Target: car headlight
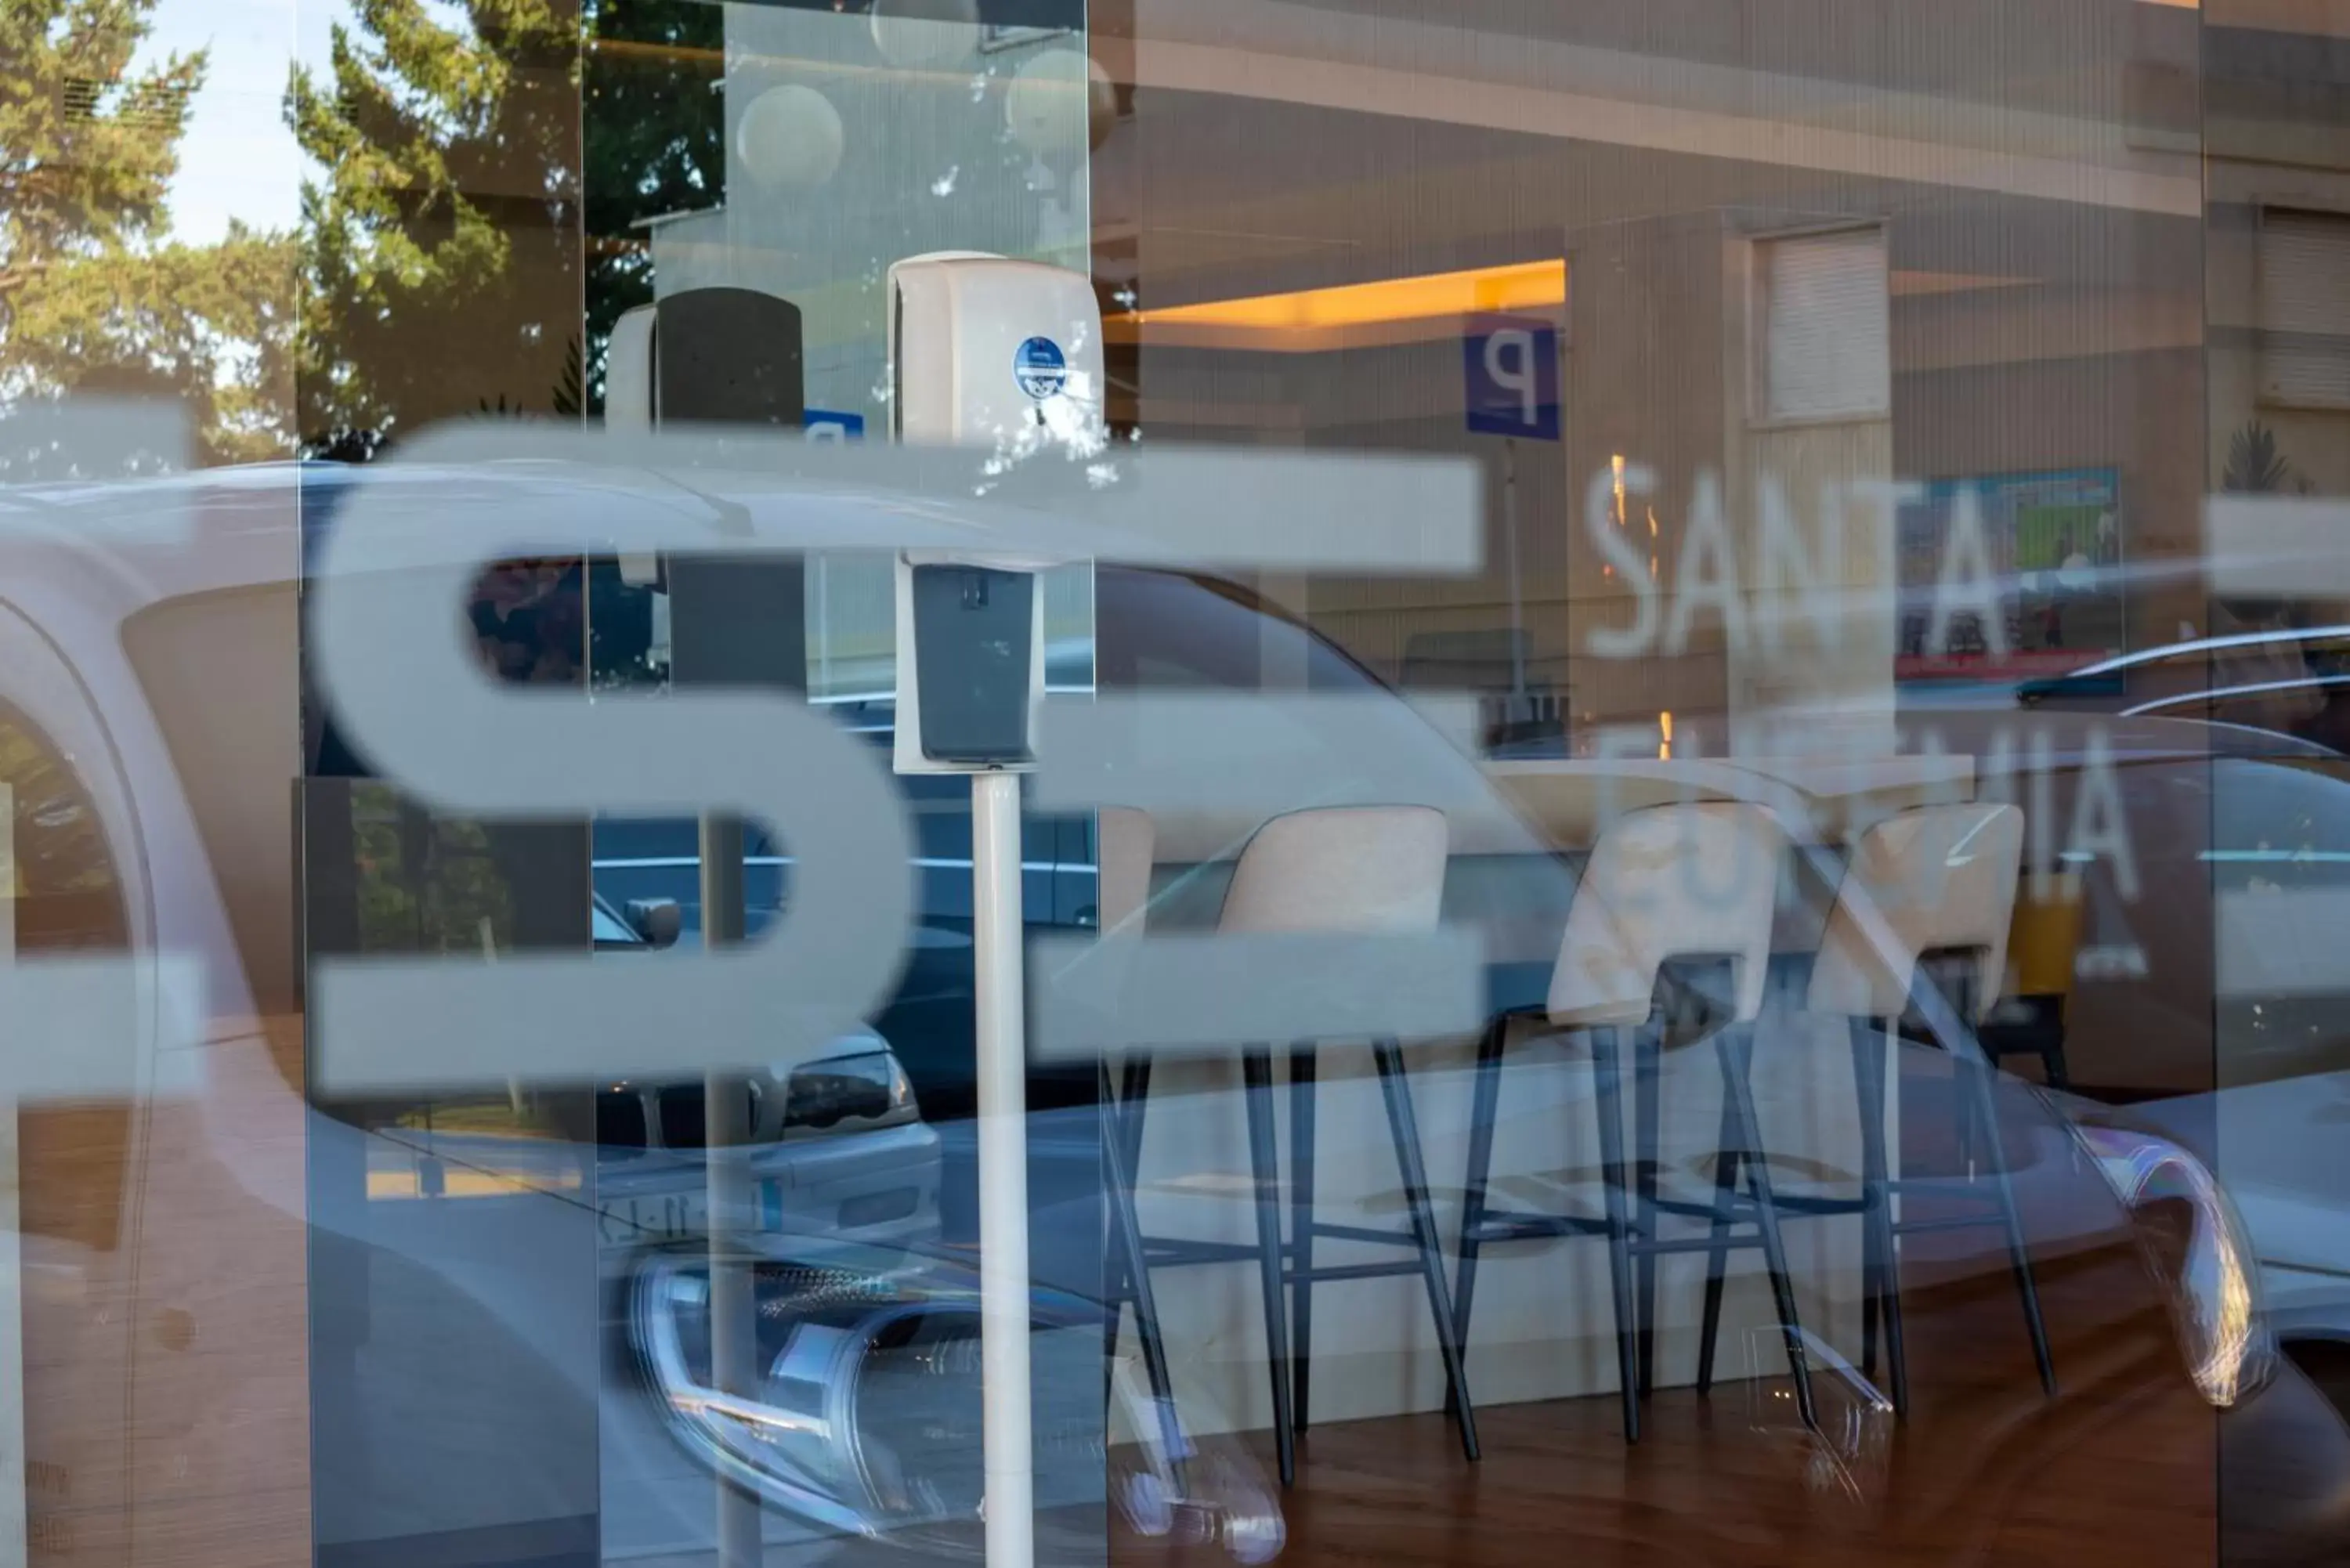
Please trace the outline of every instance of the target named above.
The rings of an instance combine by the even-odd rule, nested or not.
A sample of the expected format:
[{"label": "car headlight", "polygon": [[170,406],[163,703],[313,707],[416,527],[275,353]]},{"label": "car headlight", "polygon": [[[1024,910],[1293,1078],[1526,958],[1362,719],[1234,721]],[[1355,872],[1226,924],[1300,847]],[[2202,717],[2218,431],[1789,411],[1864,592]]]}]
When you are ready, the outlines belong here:
[{"label": "car headlight", "polygon": [[[2216,1407],[2228,1408],[2263,1387],[2274,1372],[2277,1350],[2263,1311],[2258,1262],[2246,1228],[2216,1177],[2196,1155],[2169,1138],[2135,1127],[2075,1121],[2072,1126],[2088,1158],[2133,1218],[2150,1263],[2160,1279],[2190,1376],[2204,1397]],[[2184,1227],[2164,1223],[2166,1214],[2183,1218]]]},{"label": "car headlight", "polygon": [[[630,1341],[671,1436],[697,1459],[777,1509],[837,1534],[887,1538],[912,1550],[965,1562],[980,1554],[983,1482],[980,1276],[967,1260],[848,1245],[819,1248],[805,1262],[784,1250],[795,1244],[765,1237],[746,1246],[755,1303],[754,1365],[764,1369],[752,1394],[733,1395],[713,1386],[707,1251],[654,1250],[639,1260],[629,1301]],[[1104,1338],[1111,1321],[1102,1304],[1039,1287],[1031,1293],[1033,1415],[1039,1511],[1108,1496],[1140,1533],[1220,1544],[1239,1563],[1260,1564],[1279,1552],[1286,1533],[1275,1494],[1252,1457],[1230,1438],[1191,1438],[1128,1368],[1112,1366],[1110,1410],[1104,1407]],[[1213,1410],[1193,1407],[1212,1432],[1228,1427]]]},{"label": "car headlight", "polygon": [[[879,1258],[835,1249],[818,1264],[762,1255],[752,1263],[759,1378],[754,1394],[733,1396],[712,1386],[706,1252],[653,1252],[639,1264],[630,1297],[630,1334],[642,1368],[674,1438],[702,1460],[779,1509],[839,1534],[881,1536],[949,1556],[967,1556],[983,1491],[979,1298],[976,1276],[946,1264],[921,1267],[903,1254]],[[1103,1465],[1100,1311],[1039,1292],[1033,1318],[1039,1471],[1076,1476]]]}]

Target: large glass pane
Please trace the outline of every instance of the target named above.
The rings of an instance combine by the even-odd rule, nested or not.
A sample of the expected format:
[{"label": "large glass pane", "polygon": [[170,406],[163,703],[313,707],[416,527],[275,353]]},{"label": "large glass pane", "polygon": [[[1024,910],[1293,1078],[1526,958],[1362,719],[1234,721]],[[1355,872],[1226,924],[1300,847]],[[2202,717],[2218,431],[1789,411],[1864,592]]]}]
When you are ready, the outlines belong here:
[{"label": "large glass pane", "polygon": [[2350,715],[2350,25],[2324,0],[0,0],[0,1563],[597,1563],[1485,1562],[1542,1542],[1612,1562],[2318,1563],[2350,1556],[2350,1227],[2343,1223]]}]

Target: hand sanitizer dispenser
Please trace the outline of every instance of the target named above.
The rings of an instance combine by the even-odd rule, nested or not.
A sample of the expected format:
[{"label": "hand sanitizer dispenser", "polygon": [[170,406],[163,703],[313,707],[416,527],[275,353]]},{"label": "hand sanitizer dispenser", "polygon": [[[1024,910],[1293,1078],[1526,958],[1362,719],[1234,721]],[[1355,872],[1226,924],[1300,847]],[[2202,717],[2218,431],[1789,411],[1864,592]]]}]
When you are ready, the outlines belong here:
[{"label": "hand sanitizer dispenser", "polygon": [[1104,377],[1099,312],[1089,278],[1066,269],[974,253],[941,253],[899,261],[889,273],[889,351],[893,392],[889,424],[894,437],[906,441],[983,446],[1014,453],[1038,444],[1100,443]]},{"label": "hand sanitizer dispenser", "polygon": [[[988,449],[1007,462],[1064,461],[1090,455],[1103,445],[1101,324],[1090,280],[1066,269],[972,253],[945,253],[902,260],[889,269],[888,306],[891,433],[900,441]],[[1035,573],[1057,562],[942,552],[910,552],[897,565],[898,680],[894,766],[902,774],[1026,769],[1035,762],[1031,742],[1044,699],[1043,597]]]},{"label": "hand sanitizer dispenser", "polygon": [[[986,1500],[984,1536],[987,1568],[1034,1568],[1026,1106],[1027,1071],[1020,772],[1033,765],[1032,738],[1043,701],[1043,607],[1035,573],[1056,562],[945,551],[901,552],[896,565],[897,693],[894,765],[899,774],[967,773],[972,776],[972,946]],[[1088,279],[1061,269],[964,253],[913,257],[890,268],[887,295],[891,432],[899,441],[979,448],[1004,464],[1089,456],[1100,449],[1101,325]]]}]

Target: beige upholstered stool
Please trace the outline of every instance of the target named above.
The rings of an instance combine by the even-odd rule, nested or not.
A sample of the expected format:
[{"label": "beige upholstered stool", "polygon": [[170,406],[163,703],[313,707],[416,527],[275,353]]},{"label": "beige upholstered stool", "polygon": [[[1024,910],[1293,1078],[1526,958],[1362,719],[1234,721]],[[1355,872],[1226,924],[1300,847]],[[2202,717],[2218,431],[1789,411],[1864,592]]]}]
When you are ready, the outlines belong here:
[{"label": "beige upholstered stool", "polygon": [[[1543,1018],[1588,1042],[1594,1058],[1605,1207],[1604,1215],[1531,1213],[1494,1207],[1488,1188],[1508,1016],[1493,1019],[1479,1046],[1456,1312],[1464,1343],[1482,1250],[1497,1242],[1596,1233],[1607,1238],[1626,1438],[1638,1441],[1640,1397],[1653,1379],[1655,1260],[1659,1253],[1749,1244],[1763,1250],[1804,1420],[1814,1419],[1798,1316],[1751,1090],[1752,1026],[1762,1009],[1776,894],[1787,839],[1771,814],[1749,803],[1711,802],[1657,805],[1628,813],[1607,828],[1591,855],[1574,896]],[[1739,1198],[1729,1179],[1710,1206],[1662,1201],[1657,1192],[1659,1061],[1678,1000],[1699,974],[1727,979],[1704,997],[1702,1035],[1714,1041],[1723,1080],[1725,1128],[1720,1167],[1745,1172],[1747,1195]],[[1690,1212],[1716,1220],[1715,1239],[1665,1241],[1657,1232],[1662,1211]],[[1635,1055],[1635,1158],[1627,1167],[1622,1116],[1623,1044],[1628,1035]],[[1752,1238],[1730,1237],[1734,1224],[1752,1224]]]},{"label": "beige upholstered stool", "polygon": [[[1270,1044],[1244,1042],[1241,1054],[1257,1231],[1253,1245],[1143,1237],[1131,1296],[1142,1312],[1151,1268],[1252,1260],[1259,1266],[1281,1475],[1285,1485],[1295,1478],[1295,1433],[1305,1428],[1310,1382],[1313,1287],[1316,1282],[1415,1273],[1422,1278],[1450,1380],[1461,1381],[1460,1348],[1400,1042],[1388,1037],[1371,1042],[1409,1212],[1404,1232],[1323,1223],[1314,1216],[1315,1043],[1300,1042],[1291,1050],[1293,1171],[1291,1241],[1284,1245]],[[1275,817],[1253,834],[1235,866],[1217,927],[1224,934],[1411,934],[1438,929],[1450,842],[1446,818],[1431,807],[1407,805],[1315,808]],[[1118,1101],[1114,1204],[1130,1213],[1149,1086],[1149,1054],[1128,1054]],[[1316,1268],[1312,1249],[1316,1237],[1409,1248],[1409,1260]],[[1473,1415],[1464,1403],[1456,1409],[1465,1454],[1477,1458]],[[1284,1291],[1294,1299],[1295,1357],[1291,1356],[1292,1313]]]},{"label": "beige upholstered stool", "polygon": [[[1954,1064],[1965,1126],[1978,1130],[1991,1189],[1973,1212],[1907,1224],[1895,1220],[1892,1200],[1906,1184],[1887,1161],[1887,1060],[1898,1061],[1899,1023],[1932,988],[1968,1032],[1976,1029],[1997,1000],[2005,968],[2025,827],[2022,812],[2009,804],[1921,806],[1873,825],[1854,845],[1813,969],[1805,1002],[1810,1012],[1848,1019],[1862,1135],[1862,1196],[1857,1205],[1829,1200],[1789,1200],[1800,1212],[1860,1212],[1864,1225],[1864,1369],[1874,1375],[1878,1332],[1882,1326],[1895,1408],[1907,1412],[1908,1392],[1898,1274],[1898,1236],[1908,1231],[1997,1225],[2003,1231],[2039,1373],[2047,1392],[2056,1391],[2053,1363],[2020,1213],[1999,1132],[1992,1085],[1996,1068],[1970,1039]],[[1705,1332],[1710,1342],[1719,1312],[1719,1256],[1710,1271]],[[1937,1193],[1955,1197],[1949,1184],[1936,1183]]]}]

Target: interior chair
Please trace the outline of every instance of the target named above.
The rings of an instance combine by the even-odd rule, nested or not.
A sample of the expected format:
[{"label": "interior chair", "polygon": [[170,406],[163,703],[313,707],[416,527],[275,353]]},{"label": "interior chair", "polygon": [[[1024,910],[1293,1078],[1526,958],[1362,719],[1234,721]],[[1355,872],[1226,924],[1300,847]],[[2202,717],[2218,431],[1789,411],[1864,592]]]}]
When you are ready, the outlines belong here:
[{"label": "interior chair", "polygon": [[[1804,1421],[1816,1423],[1797,1306],[1751,1086],[1752,1026],[1762,1010],[1785,835],[1768,811],[1748,803],[1665,804],[1627,813],[1603,832],[1577,882],[1541,1021],[1587,1044],[1593,1060],[1604,1213],[1534,1213],[1495,1205],[1489,1183],[1510,1014],[1492,1019],[1478,1047],[1458,1282],[1453,1292],[1458,1337],[1466,1344],[1482,1249],[1500,1242],[1594,1234],[1607,1240],[1624,1430],[1628,1442],[1639,1438],[1641,1397],[1653,1386],[1656,1258],[1669,1253],[1750,1245],[1762,1251]],[[1726,1174],[1711,1202],[1696,1203],[1659,1194],[1661,1053],[1711,1040],[1722,1076],[1725,1124],[1716,1168]],[[1664,1213],[1690,1214],[1716,1222],[1708,1238],[1660,1236]],[[1633,1157],[1627,1162],[1622,1088],[1627,1041],[1633,1059]]]},{"label": "interior chair", "polygon": [[[1241,1052],[1253,1201],[1254,1240],[1238,1244],[1141,1235],[1128,1297],[1139,1315],[1152,1316],[1149,1274],[1162,1268],[1253,1260],[1258,1267],[1282,1483],[1295,1484],[1295,1436],[1307,1426],[1315,1283],[1417,1274],[1423,1282],[1451,1386],[1461,1385],[1460,1347],[1413,1102],[1398,1039],[1370,1042],[1408,1210],[1404,1231],[1323,1222],[1315,1216],[1316,1043],[1296,1042],[1290,1050],[1292,1177],[1288,1193],[1290,1240],[1284,1243],[1271,1045],[1250,1043]],[[1235,865],[1217,925],[1222,934],[1404,934],[1435,931],[1440,920],[1450,833],[1443,813],[1424,806],[1350,806],[1307,809],[1272,819],[1253,835]],[[1117,1104],[1116,1206],[1131,1214],[1150,1085],[1151,1057],[1138,1051],[1125,1056]],[[1323,1266],[1314,1261],[1316,1238],[1387,1245],[1409,1253],[1399,1260]],[[1454,1408],[1465,1456],[1479,1457],[1473,1412],[1463,1399]]]},{"label": "interior chair", "polygon": [[[1998,1128],[1993,1087],[1996,1068],[1968,1037],[1956,1043],[1952,1069],[1964,1121],[1985,1129],[1979,1165],[1988,1168],[1988,1192],[1976,1193],[1972,1172],[1963,1189],[1935,1181],[1931,1189],[1960,1211],[1926,1219],[1897,1220],[1894,1202],[1904,1189],[1925,1189],[1888,1168],[1887,1126],[1899,1102],[1898,1071],[1903,1019],[1916,1014],[1929,986],[1964,1028],[1971,1032],[1991,1009],[2003,978],[2023,835],[2023,815],[2012,805],[1972,804],[1931,806],[1905,811],[1870,826],[1855,843],[1828,917],[1804,997],[1809,1012],[1847,1020],[1859,1115],[1863,1186],[1857,1200],[1790,1196],[1783,1206],[1798,1213],[1860,1214],[1864,1243],[1863,1371],[1873,1377],[1882,1330],[1895,1410],[1906,1415],[1908,1397],[1898,1279],[1898,1241],[1905,1233],[1994,1226],[2002,1231],[2041,1381],[2052,1396],[2057,1384],[2017,1199]],[[1700,1383],[1708,1383],[1721,1307],[1721,1255],[1710,1258]],[[1887,1059],[1895,1064],[1894,1094],[1887,1093]]]}]

